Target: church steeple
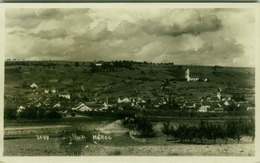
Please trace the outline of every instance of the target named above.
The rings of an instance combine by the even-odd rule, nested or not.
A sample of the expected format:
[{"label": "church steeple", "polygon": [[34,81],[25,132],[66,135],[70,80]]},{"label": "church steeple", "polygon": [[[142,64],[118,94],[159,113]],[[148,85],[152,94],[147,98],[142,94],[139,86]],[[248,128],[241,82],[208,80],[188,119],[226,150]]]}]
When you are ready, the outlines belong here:
[{"label": "church steeple", "polygon": [[190,77],[189,73],[190,75],[190,70],[188,68],[185,73],[185,79],[186,77],[187,81],[190,81]]}]

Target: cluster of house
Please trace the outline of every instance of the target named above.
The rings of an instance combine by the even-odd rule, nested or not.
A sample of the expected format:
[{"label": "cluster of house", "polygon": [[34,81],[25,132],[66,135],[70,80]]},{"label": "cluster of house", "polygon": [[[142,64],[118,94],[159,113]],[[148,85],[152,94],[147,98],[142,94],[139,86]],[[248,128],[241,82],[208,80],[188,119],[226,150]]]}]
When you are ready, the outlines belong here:
[{"label": "cluster of house", "polygon": [[216,98],[205,97],[205,98],[200,99],[200,101],[192,101],[186,102],[180,107],[182,108],[191,109],[195,109],[199,112],[223,112],[225,111],[224,108],[230,105],[230,104],[236,102],[230,98],[227,99],[225,98],[220,99]]},{"label": "cluster of house", "polygon": [[182,103],[179,103],[180,109],[187,109],[194,110],[200,112],[227,112],[227,109],[225,109],[231,105],[232,105],[236,108],[243,108],[243,109],[248,111],[250,110],[254,110],[254,107],[246,102],[247,101],[240,101],[238,102],[233,99],[230,97],[222,97],[220,92],[219,92],[213,97],[204,97],[197,101],[186,101]]},{"label": "cluster of house", "polygon": [[124,108],[120,105],[123,104],[127,104],[132,107],[140,110],[145,109],[146,109],[146,103],[147,103],[144,99],[140,97],[130,98],[124,97],[126,98],[118,98],[117,104],[118,108],[118,109],[122,110]]},{"label": "cluster of house", "polygon": [[[61,108],[64,110],[64,108],[68,109],[69,108],[73,111],[85,112],[90,111],[106,111],[113,106],[117,106],[118,109],[123,109],[122,105],[128,105],[135,108],[142,110],[147,108],[147,99],[139,97],[120,97],[115,101],[114,101],[109,104],[107,98],[106,100],[97,102],[97,100],[94,102],[83,102],[82,101],[71,102],[71,94],[66,91],[61,91],[58,89],[43,89],[39,87],[36,83],[31,83],[30,88],[34,90],[33,94],[42,96],[37,96],[33,98],[29,98],[29,102],[23,106],[21,105],[17,107],[17,113],[21,112],[28,107],[34,106],[35,107],[43,107],[54,108],[58,109]],[[187,109],[196,111],[201,112],[224,112],[226,107],[232,104],[237,105],[237,107],[242,107],[240,106],[246,107],[247,110],[252,110],[255,108],[243,102],[237,102],[230,98],[232,97],[221,97],[221,87],[215,97],[205,97],[200,99],[196,101],[192,100],[188,100],[183,97],[178,97],[174,99],[177,104],[179,109]],[[165,94],[164,97],[158,97],[157,99],[153,99],[153,101],[149,101],[149,107],[158,108],[163,105],[169,104],[173,100],[169,100],[169,98],[165,98]],[[189,81],[198,81],[200,78],[191,78],[189,69],[187,69],[185,73],[185,78]],[[84,92],[84,87],[82,86],[79,88]],[[208,79],[204,79],[204,81],[208,81]],[[67,114],[67,111],[62,111]],[[64,101],[60,99],[67,99]]]},{"label": "cluster of house", "polygon": [[[64,108],[69,108],[73,111],[85,112],[92,111],[97,111],[95,112],[103,111],[107,111],[112,105],[108,104],[108,100],[101,101],[91,102],[81,102],[83,101],[75,102],[71,102],[71,94],[65,91],[60,92],[59,90],[54,89],[48,90],[50,89],[41,89],[37,84],[33,83],[29,86],[34,90],[32,94],[37,96],[32,97],[28,97],[28,99],[27,103],[23,105],[19,105],[17,108],[17,112],[18,114],[24,110],[28,107],[47,108],[53,108],[59,110],[60,107],[60,113],[67,113],[67,111],[64,111]],[[144,108],[144,103],[145,105],[146,101],[139,97],[135,98],[130,98],[124,97],[126,98],[118,98],[117,102],[112,102],[114,103],[113,105],[118,105],[120,109],[124,109],[119,105],[124,104],[128,104],[132,106],[133,107],[140,108]],[[61,100],[61,99],[65,99],[66,100]]]}]

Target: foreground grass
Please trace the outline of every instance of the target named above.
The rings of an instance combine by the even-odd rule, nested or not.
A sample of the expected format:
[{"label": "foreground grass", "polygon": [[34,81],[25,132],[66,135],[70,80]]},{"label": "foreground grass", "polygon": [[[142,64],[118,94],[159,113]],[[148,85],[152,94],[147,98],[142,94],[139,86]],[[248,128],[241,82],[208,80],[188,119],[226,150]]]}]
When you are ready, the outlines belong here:
[{"label": "foreground grass", "polygon": [[218,144],[205,144],[201,145],[197,144],[183,144],[176,142],[170,141],[166,141],[167,137],[163,136],[158,137],[154,138],[145,139],[145,141],[140,141],[131,139],[128,135],[123,135],[121,136],[112,136],[112,140],[104,141],[97,141],[89,140],[85,141],[73,142],[73,144],[68,144],[68,142],[61,141],[61,138],[50,138],[49,140],[27,139],[8,139],[4,141],[4,155],[7,156],[76,156],[116,156],[120,155],[125,156],[254,156],[254,143],[252,143],[250,137],[243,137],[240,143],[238,145],[236,141],[230,140],[226,145],[222,140],[218,140]]},{"label": "foreground grass", "polygon": [[[115,120],[98,117],[92,118],[88,117],[80,118],[69,118],[46,123],[42,121],[26,120],[22,121],[8,121],[10,127],[38,126],[37,127],[57,124],[62,125],[69,125],[72,130],[70,134],[78,130],[83,132],[77,134],[83,134],[86,138],[80,141],[73,141],[71,145],[68,139],[63,139],[62,136],[57,137],[58,135],[55,136],[48,133],[50,136],[50,140],[36,139],[36,135],[30,135],[26,137],[22,137],[16,136],[17,139],[4,139],[4,155],[7,156],[254,156],[254,143],[251,142],[251,137],[243,137],[238,145],[235,140],[228,140],[228,144],[225,144],[223,140],[217,140],[216,144],[210,142],[202,144],[182,144],[176,141],[167,141],[169,140],[173,140],[161,133],[162,122],[154,122],[154,129],[157,134],[157,137],[144,139],[138,138],[134,139],[127,134],[122,134],[118,135],[112,134],[107,134],[113,138],[109,140],[93,140],[93,135],[101,133],[95,130],[101,127],[111,124]],[[172,124],[193,123],[201,118],[194,118],[189,120],[181,118],[172,119]],[[223,118],[210,120],[217,121],[215,120],[223,121]]]}]

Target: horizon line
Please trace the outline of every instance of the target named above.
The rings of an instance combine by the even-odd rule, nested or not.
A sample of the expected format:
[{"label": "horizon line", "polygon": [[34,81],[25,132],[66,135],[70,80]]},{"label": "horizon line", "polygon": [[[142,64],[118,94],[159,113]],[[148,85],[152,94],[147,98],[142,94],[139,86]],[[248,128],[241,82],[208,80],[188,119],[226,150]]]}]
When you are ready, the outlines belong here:
[{"label": "horizon line", "polygon": [[141,62],[153,63],[160,64],[166,64],[173,63],[173,65],[180,66],[200,66],[211,67],[215,66],[226,67],[232,67],[237,68],[235,67],[242,68],[255,68],[255,64],[254,66],[234,66],[230,65],[226,66],[216,64],[214,65],[206,65],[190,64],[177,64],[173,62],[157,62],[143,61],[127,60],[112,60],[108,61],[100,60],[84,60],[86,61],[78,60],[50,60],[52,59],[47,60],[43,59],[44,60],[30,60],[20,59],[16,60],[12,59],[5,59],[5,62],[9,61],[14,62],[18,62],[16,61],[21,62],[42,62],[47,61],[64,62],[103,62],[120,61],[124,61]]}]

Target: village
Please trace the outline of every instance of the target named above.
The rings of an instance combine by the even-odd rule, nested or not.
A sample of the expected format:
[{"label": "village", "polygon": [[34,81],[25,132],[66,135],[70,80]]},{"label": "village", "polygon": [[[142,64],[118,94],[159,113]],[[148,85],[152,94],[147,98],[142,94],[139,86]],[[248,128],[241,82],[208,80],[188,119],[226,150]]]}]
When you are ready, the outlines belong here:
[{"label": "village", "polygon": [[[147,155],[161,155],[156,149],[168,146],[174,149],[177,144],[186,151],[186,143],[190,143],[195,147],[192,153],[202,146],[195,143],[209,144],[217,148],[221,144],[221,149],[214,155],[227,155],[222,146],[229,147],[241,141],[238,145],[243,146],[243,155],[253,155],[254,125],[255,103],[255,83],[254,68],[186,65],[176,65],[172,63],[160,63],[125,61],[101,61],[85,62],[51,61],[9,61],[5,62],[4,124],[5,155],[71,155],[75,156],[82,155],[138,155],[140,148],[152,148],[153,153],[147,153]],[[165,155],[171,155],[172,149],[167,149]],[[204,139],[195,133],[204,133]],[[236,155],[240,155],[241,151],[235,151]],[[124,151],[126,145],[130,147]],[[244,142],[249,148],[244,147]],[[234,154],[234,149],[229,152]]]},{"label": "village", "polygon": [[[115,65],[119,65],[118,63],[108,62],[96,62],[89,64],[89,76],[102,74],[102,77],[117,73],[128,71],[132,72],[143,67],[138,77],[130,76],[120,79],[116,74],[117,82],[110,79],[108,83],[104,77],[103,81],[95,83],[95,81],[87,85],[75,77],[62,79],[63,78],[48,77],[47,73],[41,80],[37,79],[37,81],[32,80],[27,76],[34,75],[29,70],[36,71],[26,66],[20,66],[18,73],[21,73],[25,80],[17,82],[11,89],[14,93],[12,94],[8,92],[8,87],[6,87],[5,99],[5,103],[6,118],[44,118],[45,112],[56,112],[48,117],[52,118],[71,117],[79,115],[83,113],[92,112],[98,112],[105,113],[110,112],[115,113],[129,109],[129,108],[137,112],[147,112],[159,110],[171,110],[177,112],[215,113],[242,113],[247,115],[247,112],[254,112],[254,95],[253,88],[246,88],[236,92],[230,87],[223,88],[223,85],[212,84],[214,81],[206,75],[195,76],[193,71],[196,71],[197,68],[182,68],[182,74],[178,74],[178,77],[167,78],[160,81],[155,79],[148,78],[148,73],[153,75],[156,70],[157,65],[142,64],[138,64],[138,67],[132,70],[135,64],[131,64],[126,62],[115,69]],[[163,65],[168,72],[170,68],[174,69],[172,64]],[[86,67],[83,63],[79,67],[79,63],[75,63],[75,68]],[[12,71],[17,70],[17,66],[10,66]],[[66,73],[64,68],[59,75],[62,76]],[[66,66],[69,67],[67,73],[71,73],[71,66]],[[46,72],[54,68],[44,68]],[[7,81],[9,76],[14,75],[6,73]],[[198,90],[201,90],[202,94],[198,96]],[[26,111],[32,113],[30,114],[25,114]],[[8,109],[13,110],[9,112],[6,111]],[[87,74],[85,69],[83,69],[85,74]],[[146,70],[149,65],[149,71]],[[185,86],[179,86],[178,83]],[[64,67],[69,64],[67,62]],[[40,111],[42,115],[38,115]],[[36,115],[31,115],[33,112]],[[217,70],[211,70],[214,72]]]},{"label": "village", "polygon": [[3,159],[10,161],[11,156],[19,157],[44,156],[58,156],[57,158],[72,156],[83,156],[82,159],[96,160],[103,156],[128,156],[146,156],[158,157],[166,156],[168,160],[183,159],[183,156],[218,156],[246,157],[252,161],[257,154],[255,136],[256,132],[257,88],[257,51],[257,9],[253,3],[239,6],[231,4],[212,6],[206,5],[158,4],[103,4],[99,3],[81,4],[79,5],[49,5],[41,7],[34,5],[26,8],[23,4],[3,5],[3,44],[3,109]]}]

